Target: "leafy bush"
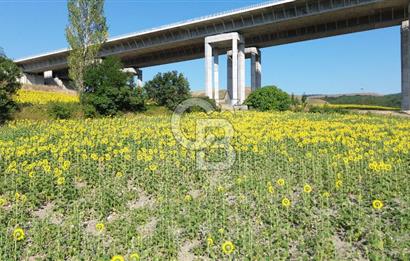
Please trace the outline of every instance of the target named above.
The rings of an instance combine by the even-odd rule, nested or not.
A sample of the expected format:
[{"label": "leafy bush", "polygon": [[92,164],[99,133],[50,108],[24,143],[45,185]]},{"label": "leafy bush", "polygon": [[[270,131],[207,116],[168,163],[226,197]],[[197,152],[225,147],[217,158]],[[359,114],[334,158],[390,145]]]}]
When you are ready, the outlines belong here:
[{"label": "leafy bush", "polygon": [[0,56],[0,124],[4,122],[11,117],[11,112],[17,108],[17,104],[13,100],[13,96],[21,86],[17,79],[21,77],[21,72],[17,65],[12,61],[6,57]]},{"label": "leafy bush", "polygon": [[312,106],[309,110],[310,113],[334,113],[345,114],[349,113],[349,111],[345,109],[342,108],[332,107],[325,105],[323,106]]},{"label": "leafy bush", "polygon": [[250,96],[246,99],[245,104],[256,109],[260,111],[283,111],[289,109],[291,102],[289,95],[277,87],[275,86],[268,86],[257,90],[250,94]]},{"label": "leafy bush", "polygon": [[178,74],[177,70],[171,72],[163,73],[159,73],[155,76],[153,80],[147,82],[144,87],[147,93],[149,98],[156,102],[159,106],[165,106],[171,110],[175,109],[178,104],[184,100],[188,99],[190,96],[190,90],[189,83],[182,73]]},{"label": "leafy bush", "polygon": [[120,70],[124,67],[123,66],[118,58],[110,57],[104,60],[99,64],[91,66],[86,69],[84,77],[85,89],[80,98],[82,104],[86,111],[85,112],[86,116],[91,117],[95,116],[98,114],[106,116],[109,115],[115,115],[119,112],[134,111],[141,111],[145,110],[145,99],[141,88],[137,89],[133,88],[130,84],[131,75]]},{"label": "leafy bush", "polygon": [[67,119],[71,118],[72,115],[75,110],[75,106],[79,106],[77,104],[73,104],[60,102],[53,102],[48,105],[48,112],[51,117],[58,119]]}]

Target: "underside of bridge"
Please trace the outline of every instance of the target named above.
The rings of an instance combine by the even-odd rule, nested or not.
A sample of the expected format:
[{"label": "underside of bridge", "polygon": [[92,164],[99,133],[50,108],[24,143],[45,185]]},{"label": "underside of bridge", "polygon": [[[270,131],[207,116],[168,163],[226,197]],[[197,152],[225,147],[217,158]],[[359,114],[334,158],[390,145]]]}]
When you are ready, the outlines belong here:
[{"label": "underside of bridge", "polygon": [[[403,111],[410,111],[410,41],[408,21],[409,13],[409,0],[276,0],[237,10],[184,22],[126,36],[112,39],[105,43],[100,53],[100,57],[115,56],[119,57],[127,68],[140,69],[146,67],[206,57],[206,78],[205,87],[207,95],[212,98],[219,99],[217,92],[219,88],[218,55],[232,53],[228,58],[228,88],[232,104],[239,104],[244,100],[243,91],[245,78],[243,62],[247,48],[255,48],[258,54],[252,58],[252,89],[259,88],[260,82],[260,49],[278,45],[344,34],[401,25],[402,77]],[[67,77],[67,59],[69,49],[15,61],[23,70],[25,74],[24,80],[28,82],[40,82],[47,79],[66,81]],[[225,40],[209,42],[227,35],[237,35],[239,40]],[[49,72],[44,79],[46,71],[52,71],[51,76]]]}]

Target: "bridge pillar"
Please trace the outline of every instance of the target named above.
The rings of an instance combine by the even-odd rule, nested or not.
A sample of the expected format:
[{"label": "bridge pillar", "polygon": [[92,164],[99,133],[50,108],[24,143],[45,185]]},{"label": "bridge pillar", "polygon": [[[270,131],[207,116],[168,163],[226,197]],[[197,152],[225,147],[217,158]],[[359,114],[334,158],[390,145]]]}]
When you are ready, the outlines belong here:
[{"label": "bridge pillar", "polygon": [[142,86],[143,88],[143,73],[141,69],[136,69],[136,78],[137,76],[136,82],[136,86],[141,88]]},{"label": "bridge pillar", "polygon": [[62,88],[65,89],[67,88],[66,83],[54,74],[54,72],[50,70],[51,71],[46,71],[43,73],[44,77],[44,84],[47,85],[57,86]]},{"label": "bridge pillar", "polygon": [[246,96],[245,98],[245,45],[244,41],[241,41],[239,44],[238,63],[238,79],[239,103],[242,104],[245,100]]},{"label": "bridge pillar", "polygon": [[232,86],[232,55],[227,54],[227,90],[229,97],[232,97],[233,93]]},{"label": "bridge pillar", "polygon": [[232,96],[230,97],[231,101],[231,105],[236,105],[238,102],[238,38],[237,40],[236,38],[232,40],[232,69],[231,73],[232,77],[231,86],[232,84]]},{"label": "bridge pillar", "polygon": [[251,88],[252,92],[261,87],[261,53],[259,49],[255,48],[248,48],[251,56]]},{"label": "bridge pillar", "polygon": [[213,66],[214,72],[214,99],[216,103],[219,103],[219,54],[218,49],[215,49],[213,53],[214,57],[214,62]]},{"label": "bridge pillar", "polygon": [[258,55],[256,57],[255,67],[256,71],[256,89],[261,88],[262,84],[262,59],[261,52],[258,48]]},{"label": "bridge pillar", "polygon": [[409,20],[407,20],[402,22],[401,29],[401,53],[402,87],[402,108],[401,108],[403,112],[410,113],[410,33]]},{"label": "bridge pillar", "polygon": [[206,42],[205,45],[205,82],[206,96],[207,96],[211,99],[213,99],[212,89],[212,48],[211,44]]},{"label": "bridge pillar", "polygon": [[[237,105],[244,101],[245,81],[245,44],[244,39],[239,33],[226,33],[205,38],[205,90],[206,96],[219,102],[219,53],[217,48],[226,49],[226,48],[231,49],[231,57],[228,57],[228,89],[231,105]],[[213,82],[212,79],[212,74],[213,76]]]},{"label": "bridge pillar", "polygon": [[[245,48],[245,59],[250,57],[251,61],[251,90],[254,91],[259,88],[261,87],[261,53],[259,49],[255,47],[251,47],[249,48]],[[227,81],[228,91],[231,96],[230,89],[231,91],[231,78],[230,73],[231,67],[232,51],[228,51],[227,53],[228,61],[228,77]],[[242,94],[245,99],[245,94],[242,93]],[[242,91],[243,92],[245,91],[245,87]],[[244,78],[242,81],[245,82]]]},{"label": "bridge pillar", "polygon": [[132,79],[136,86],[138,87],[142,87],[143,85],[143,74],[142,70],[139,69],[135,67],[129,67],[131,68],[126,68],[122,69],[122,71],[128,73],[132,75]]}]

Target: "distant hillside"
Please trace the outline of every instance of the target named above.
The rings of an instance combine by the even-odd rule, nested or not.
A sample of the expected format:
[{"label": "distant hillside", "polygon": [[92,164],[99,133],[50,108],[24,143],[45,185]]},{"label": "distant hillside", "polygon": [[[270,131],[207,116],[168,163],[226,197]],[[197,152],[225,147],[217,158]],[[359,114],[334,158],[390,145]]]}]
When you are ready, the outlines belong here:
[{"label": "distant hillside", "polygon": [[331,97],[327,96],[320,98],[331,104],[347,104],[366,105],[370,105],[390,107],[397,107],[397,108],[401,107],[401,94],[392,94],[388,95],[381,96],[367,95],[343,95],[335,97]]}]

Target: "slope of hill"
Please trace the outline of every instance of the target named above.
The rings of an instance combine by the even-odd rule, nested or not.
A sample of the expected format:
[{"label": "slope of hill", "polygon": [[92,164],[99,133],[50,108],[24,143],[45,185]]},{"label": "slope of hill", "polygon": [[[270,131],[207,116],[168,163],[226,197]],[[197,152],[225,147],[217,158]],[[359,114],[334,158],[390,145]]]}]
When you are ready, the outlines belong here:
[{"label": "slope of hill", "polygon": [[331,97],[327,96],[323,97],[322,99],[331,104],[345,104],[366,105],[370,105],[390,107],[394,107],[398,108],[401,107],[401,94],[392,94],[388,95],[381,96],[367,95],[343,95],[335,97]]}]

